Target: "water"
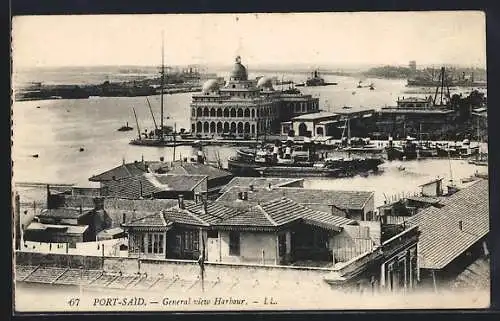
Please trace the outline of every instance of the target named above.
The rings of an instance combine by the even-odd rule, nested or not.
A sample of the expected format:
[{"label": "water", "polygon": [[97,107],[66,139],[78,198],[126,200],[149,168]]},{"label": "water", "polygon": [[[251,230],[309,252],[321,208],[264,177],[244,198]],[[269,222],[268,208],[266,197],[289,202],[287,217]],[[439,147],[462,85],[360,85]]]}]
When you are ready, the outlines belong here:
[{"label": "water", "polygon": [[[13,169],[14,181],[23,182],[73,183],[82,186],[89,186],[88,178],[120,164],[124,158],[127,162],[141,159],[141,155],[147,160],[158,160],[162,156],[171,161],[173,154],[172,147],[146,147],[129,145],[129,141],[137,136],[137,128],[132,111],[132,106],[136,110],[141,131],[154,127],[145,97],[97,97],[83,100],[55,100],[15,102],[13,106],[13,146],[12,153],[14,164]],[[376,192],[376,205],[380,205],[386,197],[403,192],[412,192],[418,190],[418,185],[438,176],[448,178],[453,175],[455,180],[473,174],[477,168],[464,161],[432,160],[404,162],[405,170],[401,172],[398,168],[400,161],[382,164],[383,174],[374,176],[339,179],[307,179],[305,185],[314,188],[357,190],[372,190]],[[302,87],[301,91],[320,97],[320,107],[332,111],[345,105],[370,107],[374,108],[386,105],[393,105],[398,96],[403,96],[405,81],[399,80],[363,79],[365,84],[374,83],[377,90],[371,91],[367,88],[356,88],[359,79],[348,77],[325,76],[325,80],[338,82],[338,86],[316,87]],[[177,128],[191,128],[189,123],[191,94],[186,93],[165,96],[165,123],[170,126],[176,124]],[[222,159],[226,159],[234,153],[234,147],[206,147],[207,158],[215,158],[215,150],[219,153]],[[160,113],[160,96],[151,96],[149,99],[158,122]],[[192,147],[182,146],[176,148],[176,157],[193,155]],[[287,74],[283,78],[298,81],[304,81],[304,74]],[[127,122],[134,127],[134,131],[124,132],[116,131]],[[281,76],[273,73],[268,76]],[[38,158],[31,157],[38,153]]]}]

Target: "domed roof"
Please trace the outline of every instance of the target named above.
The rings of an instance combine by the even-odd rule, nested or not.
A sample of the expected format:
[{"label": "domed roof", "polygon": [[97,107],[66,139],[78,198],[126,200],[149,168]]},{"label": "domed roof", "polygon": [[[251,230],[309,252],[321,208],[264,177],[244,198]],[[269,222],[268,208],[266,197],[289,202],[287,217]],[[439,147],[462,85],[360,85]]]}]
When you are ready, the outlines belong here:
[{"label": "domed roof", "polygon": [[258,80],[257,84],[257,88],[262,89],[267,89],[271,90],[275,89],[273,87],[272,79],[268,77],[262,77]]},{"label": "domed roof", "polygon": [[210,79],[205,82],[202,87],[202,93],[206,93],[215,92],[219,90],[219,84],[216,79]]},{"label": "domed roof", "polygon": [[231,73],[231,79],[236,80],[248,80],[248,77],[246,68],[241,63],[241,57],[239,56],[237,56],[235,60],[235,63],[233,69]]}]

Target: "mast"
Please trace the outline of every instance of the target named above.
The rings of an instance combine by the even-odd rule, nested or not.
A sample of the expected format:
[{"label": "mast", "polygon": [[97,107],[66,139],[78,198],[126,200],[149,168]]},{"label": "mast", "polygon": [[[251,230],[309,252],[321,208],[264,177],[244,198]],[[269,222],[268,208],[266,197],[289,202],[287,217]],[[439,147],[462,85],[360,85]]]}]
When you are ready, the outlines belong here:
[{"label": "mast", "polygon": [[161,96],[161,119],[160,136],[160,140],[164,140],[163,130],[164,132],[164,72],[164,34],[162,30],[162,46],[161,48],[162,52],[162,56],[161,77],[161,88],[160,92]]},{"label": "mast", "polygon": [[133,109],[134,117],[136,121],[137,128],[139,140],[141,139],[141,134],[138,121],[136,113],[134,108],[131,109]]},{"label": "mast", "polygon": [[174,142],[173,147],[173,161],[175,161],[176,151],[176,123],[174,123],[174,129],[173,138]]},{"label": "mast", "polygon": [[152,118],[154,123],[155,131],[159,128],[158,127],[155,119],[154,114],[152,110],[152,108],[148,98],[146,96],[147,104],[148,102],[149,109],[151,113]]}]

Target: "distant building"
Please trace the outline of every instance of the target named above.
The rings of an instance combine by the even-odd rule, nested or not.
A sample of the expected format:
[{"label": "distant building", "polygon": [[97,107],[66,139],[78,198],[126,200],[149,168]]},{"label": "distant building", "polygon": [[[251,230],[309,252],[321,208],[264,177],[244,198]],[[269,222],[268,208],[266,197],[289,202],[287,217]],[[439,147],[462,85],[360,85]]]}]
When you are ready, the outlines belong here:
[{"label": "distant building", "polygon": [[191,106],[191,131],[194,135],[214,137],[230,136],[237,137],[255,137],[267,133],[274,133],[279,131],[280,122],[300,114],[319,111],[319,99],[295,91],[283,92],[274,90],[271,78],[263,77],[258,80],[249,80],[247,70],[238,55],[229,79],[223,87],[216,79],[209,80],[203,85],[201,93],[193,95]]},{"label": "distant building", "polygon": [[416,72],[417,68],[417,65],[415,60],[413,60],[409,62],[409,67],[412,72]]}]

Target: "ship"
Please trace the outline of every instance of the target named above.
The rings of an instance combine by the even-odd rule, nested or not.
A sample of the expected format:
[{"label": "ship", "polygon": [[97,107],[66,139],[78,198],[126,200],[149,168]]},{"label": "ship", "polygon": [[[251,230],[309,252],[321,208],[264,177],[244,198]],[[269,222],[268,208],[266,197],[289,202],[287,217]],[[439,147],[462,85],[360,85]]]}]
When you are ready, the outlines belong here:
[{"label": "ship", "polygon": [[126,125],[122,126],[116,130],[119,131],[123,132],[125,131],[129,131],[133,130],[133,127],[130,127],[128,124],[128,122],[126,122]]},{"label": "ship", "polygon": [[310,87],[317,86],[323,86],[336,85],[339,83],[333,82],[326,82],[320,75],[319,71],[317,70],[316,70],[312,72],[311,77],[308,78],[305,82],[305,83],[298,84],[295,86],[306,86]]},{"label": "ship", "polygon": [[[448,86],[453,87],[476,87],[485,88],[487,84],[485,81],[478,81],[474,80],[474,73],[471,73],[470,77],[466,77],[465,72],[460,77],[456,78],[450,77],[452,76],[447,76],[445,80]],[[423,73],[408,79],[407,82],[407,87],[435,87],[440,85],[442,81],[440,79],[436,79],[434,75],[434,69],[432,74],[423,74]],[[443,71],[444,67],[441,68]]]},{"label": "ship", "polygon": [[255,150],[247,149],[241,149],[236,152],[236,156],[228,158],[228,170],[237,176],[264,177],[336,177],[348,177],[372,171],[377,172],[379,167],[383,162],[382,158],[376,157],[355,157],[343,158],[321,157],[315,150],[314,145],[308,144],[301,147],[295,146],[289,141],[283,146],[277,142],[274,146],[268,145]]},{"label": "ship", "polygon": [[388,145],[386,148],[387,159],[390,161],[395,160],[412,160],[417,159],[418,154],[417,151],[417,144],[414,138],[408,137],[403,141],[401,145],[396,145],[391,137],[389,137]]}]

